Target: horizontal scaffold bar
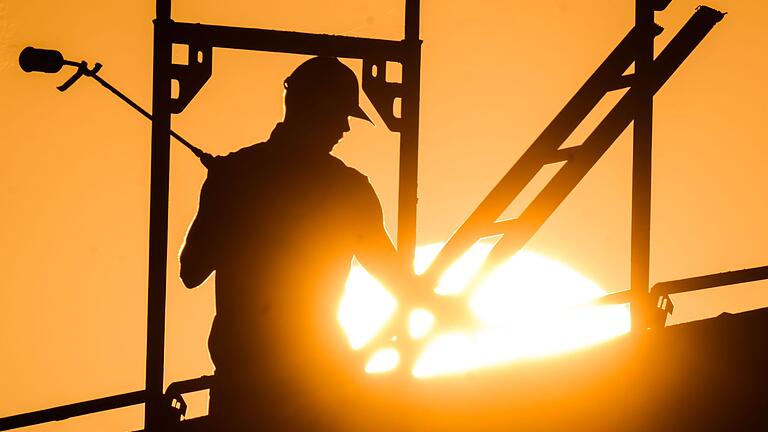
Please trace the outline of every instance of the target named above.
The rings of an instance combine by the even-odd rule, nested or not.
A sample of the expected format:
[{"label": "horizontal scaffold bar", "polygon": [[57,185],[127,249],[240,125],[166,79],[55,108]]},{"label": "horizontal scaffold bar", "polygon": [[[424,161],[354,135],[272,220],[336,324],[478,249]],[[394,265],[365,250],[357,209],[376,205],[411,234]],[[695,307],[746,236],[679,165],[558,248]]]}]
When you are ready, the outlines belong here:
[{"label": "horizontal scaffold bar", "polygon": [[319,34],[297,32],[188,23],[169,21],[157,24],[162,31],[168,32],[172,43],[201,45],[222,48],[296,54],[330,56],[361,59],[372,57],[402,63],[408,46],[408,42],[382,39],[363,38],[337,35]]},{"label": "horizontal scaffold bar", "polygon": [[110,396],[56,407],[7,417],[0,419],[0,431],[2,431],[24,427],[47,422],[64,420],[69,418],[136,405],[142,404],[146,402],[146,390],[140,390],[133,392]]},{"label": "horizontal scaffold bar", "polygon": [[[676,280],[661,282],[654,285],[651,290],[651,295],[657,297],[701,290],[764,280],[768,280],[768,266],[759,267],[739,270],[693,277]],[[601,304],[620,304],[632,302],[634,294],[628,290],[607,294],[596,301]]]},{"label": "horizontal scaffold bar", "polygon": [[759,267],[739,270],[682,279],[658,283],[652,288],[651,293],[660,296],[687,292],[757,281],[768,279],[768,266]]}]

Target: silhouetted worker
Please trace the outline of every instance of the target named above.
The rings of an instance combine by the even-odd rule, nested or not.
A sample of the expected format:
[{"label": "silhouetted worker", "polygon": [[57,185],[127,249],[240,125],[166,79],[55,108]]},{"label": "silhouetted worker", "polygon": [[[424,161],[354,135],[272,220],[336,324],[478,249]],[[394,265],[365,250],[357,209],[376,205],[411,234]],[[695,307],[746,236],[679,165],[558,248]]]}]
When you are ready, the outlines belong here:
[{"label": "silhouetted worker", "polygon": [[315,57],[300,65],[285,81],[284,117],[266,142],[248,147],[223,157],[217,157],[202,188],[198,213],[190,228],[180,256],[182,281],[189,288],[198,286],[216,271],[216,315],[208,342],[215,368],[216,384],[211,393],[210,412],[218,430],[326,430],[334,424],[333,412],[343,410],[333,396],[350,390],[355,375],[362,371],[362,364],[350,362],[350,350],[337,322],[337,309],[353,255],[381,281],[393,287],[411,283],[411,267],[400,262],[384,228],[381,206],[367,178],[328,153],[350,129],[348,116],[370,120],[358,105],[358,82],[354,72],[334,57]]}]

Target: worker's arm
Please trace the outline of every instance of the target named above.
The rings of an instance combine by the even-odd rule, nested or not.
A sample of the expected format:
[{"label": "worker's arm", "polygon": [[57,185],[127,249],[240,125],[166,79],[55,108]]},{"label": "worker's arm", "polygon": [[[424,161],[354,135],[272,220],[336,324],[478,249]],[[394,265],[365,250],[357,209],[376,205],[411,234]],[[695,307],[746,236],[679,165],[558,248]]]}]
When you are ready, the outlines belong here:
[{"label": "worker's arm", "polygon": [[217,216],[217,204],[213,185],[210,176],[205,182],[202,187],[198,212],[187,233],[186,239],[179,256],[180,264],[180,277],[187,288],[193,288],[203,284],[216,268],[215,262],[218,251],[218,236],[215,228],[222,223]]},{"label": "worker's arm", "polygon": [[427,287],[421,287],[422,281],[415,275],[412,263],[408,263],[398,255],[383,225],[383,215],[378,199],[369,184],[361,198],[361,216],[359,220],[359,236],[356,257],[363,267],[386,287],[394,292],[401,299],[410,299],[419,303],[430,294]]},{"label": "worker's arm", "polygon": [[369,191],[363,194],[366,198],[362,213],[361,235],[358,248],[357,259],[376,279],[393,292],[401,304],[409,308],[427,308],[442,322],[462,326],[475,325],[474,317],[461,297],[436,295],[434,291],[436,282],[415,274],[412,263],[406,261],[398,255],[383,225],[383,217],[380,204],[370,185],[366,185]]}]

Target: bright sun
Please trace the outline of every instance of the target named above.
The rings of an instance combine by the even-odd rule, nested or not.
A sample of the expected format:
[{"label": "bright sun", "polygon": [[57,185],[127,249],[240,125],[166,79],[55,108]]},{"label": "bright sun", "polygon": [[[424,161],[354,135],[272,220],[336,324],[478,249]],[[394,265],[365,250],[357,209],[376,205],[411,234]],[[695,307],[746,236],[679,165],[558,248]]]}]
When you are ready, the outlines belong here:
[{"label": "bright sun", "polygon": [[[622,305],[598,306],[590,302],[606,293],[597,284],[561,263],[534,253],[522,251],[492,271],[474,293],[467,297],[468,307],[480,323],[480,328],[442,333],[432,327],[436,319],[429,310],[413,309],[409,315],[409,333],[412,338],[424,340],[424,348],[410,373],[419,379],[462,372],[528,358],[558,354],[599,343],[626,333],[631,329],[628,308]],[[338,318],[353,349],[361,349],[372,339],[392,315],[398,306],[397,300],[360,265],[354,262],[339,309]],[[446,271],[435,291],[442,295],[459,295],[493,247],[493,242],[478,242]],[[398,367],[399,353],[394,348],[384,348],[374,353],[365,368],[368,373],[388,372]],[[441,243],[418,248],[414,265],[417,273],[423,273],[441,249]]]}]

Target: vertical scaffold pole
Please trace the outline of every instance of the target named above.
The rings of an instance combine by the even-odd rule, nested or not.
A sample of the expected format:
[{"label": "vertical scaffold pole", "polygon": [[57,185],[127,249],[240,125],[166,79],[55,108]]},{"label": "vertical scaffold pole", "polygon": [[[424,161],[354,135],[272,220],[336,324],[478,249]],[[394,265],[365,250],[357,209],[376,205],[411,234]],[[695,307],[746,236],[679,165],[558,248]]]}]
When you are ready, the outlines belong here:
[{"label": "vertical scaffold pole", "polygon": [[156,19],[154,23],[153,79],[152,102],[151,164],[148,286],[147,348],[146,357],[146,387],[147,401],[145,407],[145,431],[157,431],[162,429],[162,400],[164,380],[164,354],[166,290],[168,223],[170,132],[171,115],[169,103],[171,92],[170,72],[171,56],[171,43],[167,28],[171,17],[171,0],[156,0]]},{"label": "vertical scaffold pole", "polygon": [[406,0],[405,19],[405,40],[407,48],[406,58],[402,66],[402,79],[404,92],[401,109],[401,115],[403,119],[403,128],[400,135],[400,153],[397,246],[401,259],[408,263],[413,263],[416,244],[417,200],[418,149],[419,137],[420,75],[421,51],[421,42],[419,38],[420,16],[420,0]]},{"label": "vertical scaffold pole", "polygon": [[[640,331],[648,328],[650,308],[649,285],[650,242],[651,192],[652,146],[653,95],[649,92],[637,92],[641,96],[637,98],[633,130],[632,210],[631,221],[631,289],[632,293],[631,316],[633,330]],[[654,55],[654,8],[651,0],[636,0],[635,15],[635,25],[639,35],[636,51],[635,68],[636,85],[641,88],[646,88],[651,79]]]}]

